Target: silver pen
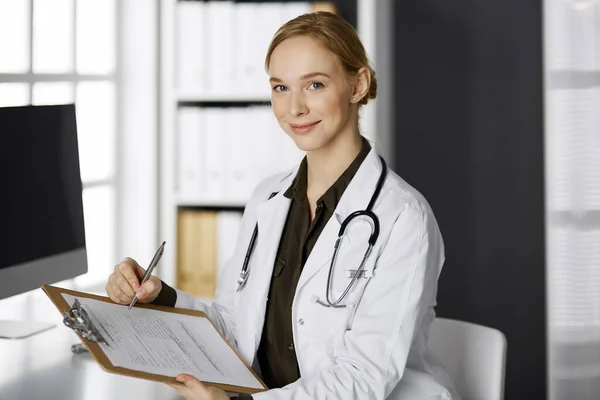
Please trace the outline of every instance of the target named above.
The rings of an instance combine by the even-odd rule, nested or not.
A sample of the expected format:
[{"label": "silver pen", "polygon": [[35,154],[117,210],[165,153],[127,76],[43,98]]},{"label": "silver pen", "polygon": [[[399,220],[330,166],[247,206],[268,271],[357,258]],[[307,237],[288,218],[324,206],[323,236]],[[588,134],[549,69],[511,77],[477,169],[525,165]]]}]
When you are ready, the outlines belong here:
[{"label": "silver pen", "polygon": [[[140,288],[144,284],[151,275],[154,269],[162,256],[166,242],[164,241],[158,249],[153,258],[140,283]],[[134,305],[137,301],[137,292],[131,302],[128,308],[129,311]]]}]

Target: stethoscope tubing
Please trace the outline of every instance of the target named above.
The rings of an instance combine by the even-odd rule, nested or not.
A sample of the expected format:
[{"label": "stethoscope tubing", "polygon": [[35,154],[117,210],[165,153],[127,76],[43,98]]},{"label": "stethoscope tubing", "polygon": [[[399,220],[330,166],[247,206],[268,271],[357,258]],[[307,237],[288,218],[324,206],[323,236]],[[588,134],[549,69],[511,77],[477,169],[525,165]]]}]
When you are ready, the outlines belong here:
[{"label": "stethoscope tubing", "polygon": [[[357,280],[361,275],[367,260],[370,255],[379,235],[380,229],[379,218],[371,211],[381,191],[387,174],[387,165],[384,159],[380,156],[382,166],[382,170],[377,182],[375,190],[366,209],[356,211],[347,216],[342,223],[334,247],[334,252],[330,264],[326,289],[326,303],[322,301],[316,296],[315,300],[317,303],[326,307],[341,308],[347,307],[340,303],[347,295]],[[368,241],[368,247],[365,253],[358,269],[342,294],[337,300],[331,302],[330,293],[331,281],[339,249],[339,245],[347,227],[352,220],[361,216],[368,217],[371,223],[371,234]],[[241,273],[237,280],[237,285],[236,292],[239,292],[245,285],[248,279],[249,271],[249,262],[254,249],[256,240],[258,235],[258,224],[256,224],[250,240],[248,248],[244,258]],[[269,200],[278,193],[275,192],[270,195]]]}]

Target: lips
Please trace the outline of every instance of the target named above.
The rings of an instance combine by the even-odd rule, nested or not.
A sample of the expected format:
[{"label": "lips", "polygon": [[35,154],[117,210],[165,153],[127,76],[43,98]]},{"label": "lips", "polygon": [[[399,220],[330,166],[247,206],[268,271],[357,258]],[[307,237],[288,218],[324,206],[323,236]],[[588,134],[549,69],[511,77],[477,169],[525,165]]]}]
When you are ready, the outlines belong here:
[{"label": "lips", "polygon": [[314,128],[317,124],[321,122],[322,121],[318,121],[309,123],[301,124],[289,124],[292,130],[297,134],[303,134],[307,133]]}]

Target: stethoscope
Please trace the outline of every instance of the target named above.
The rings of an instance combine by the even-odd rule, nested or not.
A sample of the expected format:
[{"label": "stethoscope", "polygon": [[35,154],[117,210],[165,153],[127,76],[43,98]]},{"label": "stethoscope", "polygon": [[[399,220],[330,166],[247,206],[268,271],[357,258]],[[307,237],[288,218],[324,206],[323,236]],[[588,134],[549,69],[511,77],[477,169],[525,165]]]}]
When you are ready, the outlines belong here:
[{"label": "stethoscope", "polygon": [[[371,211],[382,189],[387,173],[387,166],[383,158],[379,155],[382,165],[382,170],[378,179],[375,190],[366,209],[353,212],[344,219],[339,230],[337,239],[334,245],[334,252],[330,264],[326,290],[326,302],[324,302],[314,295],[312,300],[325,307],[342,308],[347,306],[340,304],[347,295],[357,280],[363,273],[365,264],[377,240],[379,234],[380,228],[378,217]],[[330,297],[330,287],[340,243],[347,227],[352,220],[361,216],[368,217],[368,221],[371,226],[371,233],[368,242],[368,246],[358,270],[353,274],[352,279],[341,295],[337,300],[332,301]],[[258,232],[258,224],[255,225],[243,263],[242,269],[238,279],[236,292],[239,292],[246,284],[250,270],[249,269],[249,262],[254,249]],[[273,197],[278,193],[272,193],[269,198]]]}]

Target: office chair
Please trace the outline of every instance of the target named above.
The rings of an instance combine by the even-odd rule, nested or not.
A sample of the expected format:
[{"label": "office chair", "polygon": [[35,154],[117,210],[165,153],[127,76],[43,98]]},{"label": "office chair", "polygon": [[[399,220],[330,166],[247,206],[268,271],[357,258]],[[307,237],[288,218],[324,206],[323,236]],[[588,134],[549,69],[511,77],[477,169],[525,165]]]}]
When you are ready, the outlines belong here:
[{"label": "office chair", "polygon": [[461,396],[463,400],[503,400],[507,341],[503,333],[495,329],[467,322],[442,318],[436,318],[432,323],[430,330],[429,345],[438,357],[452,378],[456,389]]}]

